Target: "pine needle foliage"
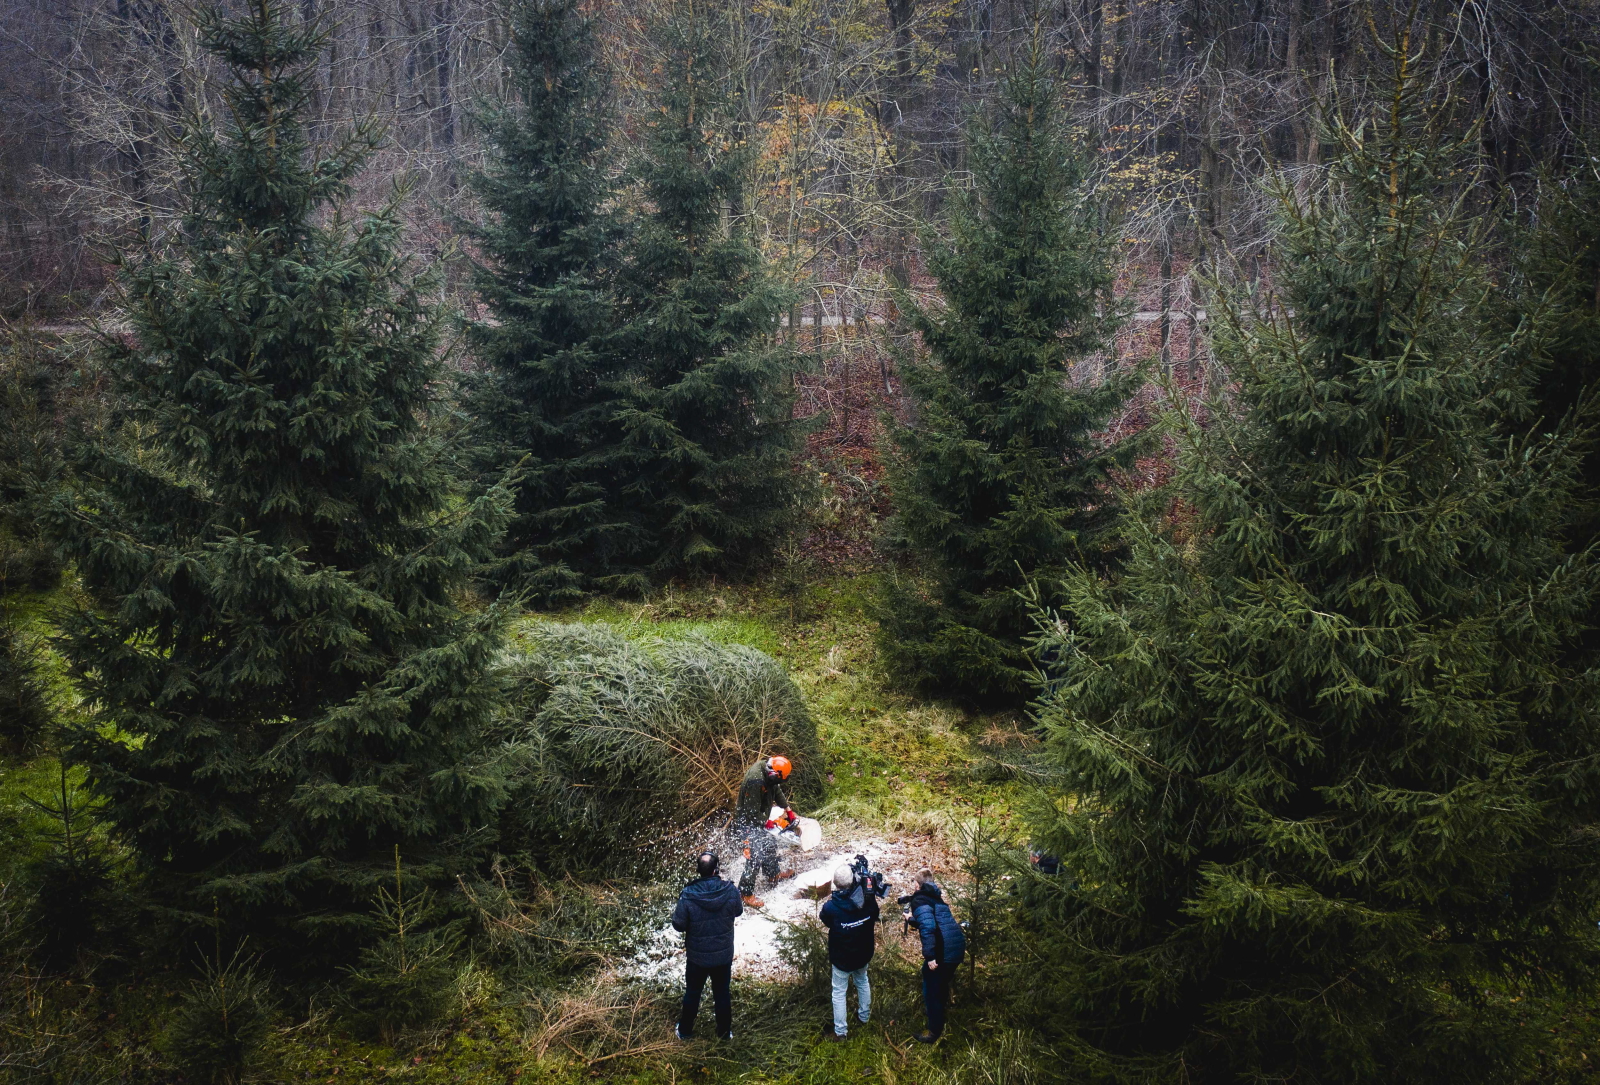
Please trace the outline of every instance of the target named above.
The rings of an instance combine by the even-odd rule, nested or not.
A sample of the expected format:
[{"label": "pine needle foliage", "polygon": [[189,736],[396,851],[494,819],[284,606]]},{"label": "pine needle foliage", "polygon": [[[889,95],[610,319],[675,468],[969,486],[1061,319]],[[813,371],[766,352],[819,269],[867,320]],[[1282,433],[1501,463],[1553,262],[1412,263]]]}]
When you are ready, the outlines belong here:
[{"label": "pine needle foliage", "polygon": [[469,384],[465,406],[475,420],[487,480],[516,468],[516,507],[505,541],[507,579],[547,605],[583,592],[618,559],[625,519],[617,507],[615,474],[620,434],[613,420],[621,393],[617,386],[612,275],[621,233],[608,157],[609,79],[599,62],[594,27],[577,0],[522,0],[513,9],[510,98],[486,106],[480,117],[487,143],[487,165],[472,177],[472,186],[487,216],[465,230],[482,251],[473,282],[491,318],[469,326],[475,353],[486,367]]},{"label": "pine needle foliage", "polygon": [[1548,319],[1551,337],[1545,348],[1550,358],[1535,389],[1536,404],[1547,424],[1558,421],[1591,391],[1600,365],[1600,223],[1593,212],[1600,195],[1600,158],[1588,153],[1567,176],[1547,178],[1541,187],[1538,223],[1519,240],[1526,242],[1517,266],[1521,312],[1532,313],[1542,306],[1560,309],[1561,319]]},{"label": "pine needle foliage", "polygon": [[501,791],[473,759],[497,691],[488,669],[500,642],[494,613],[464,614],[456,600],[504,521],[498,494],[466,501],[446,469],[451,459],[427,424],[438,374],[436,316],[418,293],[428,286],[399,254],[399,220],[392,205],[347,223],[337,209],[374,139],[365,130],[322,152],[308,144],[304,120],[319,45],[315,27],[295,26],[272,0],[257,0],[233,18],[212,10],[197,19],[203,42],[226,66],[225,111],[217,125],[199,117],[180,135],[188,198],[179,234],[123,267],[130,338],[108,343],[108,366],[128,407],[119,435],[86,449],[75,499],[58,502],[58,520],[93,603],[70,617],[64,649],[96,717],[76,733],[72,757],[87,769],[105,818],[172,901],[251,922],[258,946],[294,949],[294,961],[334,964],[348,951],[397,841],[425,872],[457,851],[444,842],[492,821]]},{"label": "pine needle foliage", "polygon": [[393,885],[378,891],[374,924],[382,937],[362,949],[358,964],[347,967],[340,993],[350,1020],[359,1028],[390,1043],[403,1031],[431,1025],[451,1010],[457,1001],[456,981],[462,969],[457,957],[463,941],[458,922],[440,921],[439,908],[429,888],[407,891],[399,850],[395,848]]},{"label": "pine needle foliage", "polygon": [[1071,560],[1107,565],[1119,549],[1113,475],[1137,453],[1133,443],[1108,444],[1099,436],[1139,383],[1137,371],[1118,372],[1096,382],[1073,378],[1073,364],[1108,345],[1121,316],[1113,297],[1111,253],[1094,200],[1091,160],[1070,144],[1042,39],[1036,36],[1031,51],[1005,80],[991,109],[974,117],[967,130],[973,183],[955,196],[948,241],[933,243],[930,266],[943,294],[943,308],[910,307],[909,316],[930,357],[903,370],[915,412],[914,424],[894,427],[890,482],[895,504],[895,527],[927,573],[928,592],[891,582],[882,603],[879,650],[891,675],[929,692],[1020,705],[1036,686],[1026,641],[1033,628],[1025,593],[1054,606],[1061,602],[1055,585]]},{"label": "pine needle foliage", "polygon": [[27,910],[28,929],[38,962],[48,971],[62,971],[89,963],[86,958],[103,936],[114,904],[113,867],[103,843],[92,831],[90,801],[71,781],[66,765],[58,763],[58,789],[45,800],[24,794],[23,803],[49,818],[54,826],[45,835],[49,848],[26,865],[26,881],[32,893]]},{"label": "pine needle foliage", "polygon": [[738,17],[712,0],[675,0],[667,17],[654,31],[661,56],[634,175],[646,212],[636,227],[622,273],[620,347],[629,359],[627,400],[619,413],[626,467],[620,494],[632,528],[630,556],[604,583],[613,590],[638,591],[680,575],[736,571],[767,558],[773,544],[791,524],[799,486],[793,466],[802,428],[793,418],[793,379],[798,362],[792,350],[774,342],[778,319],[793,293],[771,276],[740,218],[752,153],[737,124],[725,20]]},{"label": "pine needle foliage", "polygon": [[[1059,659],[1038,715],[1061,790],[1035,815],[1036,840],[1063,860],[1042,922],[1074,1026],[1079,1067],[1110,1079],[1146,1082],[1458,1082],[1513,1080],[1523,1036],[1486,1004],[1491,990],[1534,995],[1562,982],[1592,983],[1599,954],[1593,902],[1600,897],[1600,789],[1594,677],[1562,663],[1596,585],[1591,558],[1564,555],[1558,531],[1575,464],[1569,440],[1504,435],[1528,425],[1530,329],[1508,338],[1491,334],[1478,224],[1458,206],[1464,148],[1446,143],[1402,37],[1388,107],[1364,124],[1332,124],[1339,151],[1324,191],[1306,196],[1282,185],[1281,297],[1222,292],[1214,351],[1234,383],[1208,430],[1184,429],[1175,487],[1129,518],[1130,559],[1114,583],[1081,567],[1069,585],[1070,622],[1057,622],[1042,645]],[[1190,513],[1181,524],[1162,514],[1176,500]]]},{"label": "pine needle foliage", "polygon": [[170,1017],[164,1045],[169,1056],[189,1081],[221,1085],[237,1085],[248,1078],[270,1033],[273,1009],[270,987],[253,964],[236,955],[225,964],[215,960],[206,961],[201,978],[191,987]]},{"label": "pine needle foliage", "polygon": [[524,653],[510,664],[513,705],[503,725],[511,788],[500,846],[509,853],[523,852],[546,868],[610,869],[692,826],[721,825],[731,810],[743,772],[761,755],[784,754],[795,762],[792,797],[819,794],[823,757],[816,727],[797,688],[776,660],[748,646],[720,644],[700,634],[681,639],[631,639],[604,626],[549,624],[530,630]]},{"label": "pine needle foliage", "polygon": [[62,422],[69,413],[61,395],[64,369],[38,339],[24,330],[9,328],[0,333],[0,595],[19,589],[48,590],[60,582],[62,566],[46,533],[41,528],[40,506],[62,482],[65,466],[61,436]]},{"label": "pine needle foliage", "polygon": [[38,645],[4,602],[0,600],[0,751],[21,755],[38,747],[52,724],[53,716],[42,676],[43,657]]},{"label": "pine needle foliage", "polygon": [[[1583,452],[1568,532],[1570,549],[1583,550],[1600,537],[1600,390],[1596,383],[1600,375],[1600,217],[1593,211],[1600,202],[1600,178],[1596,177],[1597,158],[1586,154],[1566,176],[1546,178],[1541,186],[1536,226],[1518,234],[1513,296],[1507,309],[1508,325],[1532,320],[1548,330],[1543,346],[1544,366],[1534,389],[1534,410],[1547,431],[1573,424],[1579,429]],[[1600,640],[1593,631],[1586,639],[1593,648]]]}]

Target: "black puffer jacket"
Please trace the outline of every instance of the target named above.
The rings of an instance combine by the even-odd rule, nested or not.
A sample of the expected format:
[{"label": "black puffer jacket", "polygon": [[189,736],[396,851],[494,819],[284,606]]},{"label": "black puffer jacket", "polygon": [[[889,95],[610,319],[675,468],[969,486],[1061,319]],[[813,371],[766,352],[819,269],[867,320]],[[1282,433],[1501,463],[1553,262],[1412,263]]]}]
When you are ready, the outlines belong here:
[{"label": "black puffer jacket", "polygon": [[835,890],[821,908],[819,918],[828,931],[828,953],[831,964],[842,971],[851,972],[866,966],[875,953],[875,927],[880,914],[876,896],[867,892],[859,881],[847,890]]},{"label": "black puffer jacket", "polygon": [[744,911],[741,897],[736,884],[714,875],[690,882],[681,893],[671,919],[672,927],[685,934],[687,962],[704,968],[731,964],[734,956],[734,920]]},{"label": "black puffer jacket", "polygon": [[919,931],[924,961],[938,961],[941,966],[955,966],[962,961],[966,945],[965,933],[955,918],[936,884],[929,882],[917,890],[909,899],[908,908]]}]

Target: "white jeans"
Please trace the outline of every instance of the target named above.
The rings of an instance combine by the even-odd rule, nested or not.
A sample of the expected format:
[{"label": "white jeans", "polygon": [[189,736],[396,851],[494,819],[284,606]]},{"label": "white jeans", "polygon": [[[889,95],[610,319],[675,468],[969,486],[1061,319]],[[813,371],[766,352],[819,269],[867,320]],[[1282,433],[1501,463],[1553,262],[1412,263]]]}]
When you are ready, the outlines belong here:
[{"label": "white jeans", "polygon": [[847,996],[849,983],[853,979],[856,987],[858,1000],[858,1020],[864,1024],[870,1019],[871,993],[866,966],[851,972],[846,972],[832,966],[832,988],[833,1022],[835,1034],[842,1036],[847,1034]]}]

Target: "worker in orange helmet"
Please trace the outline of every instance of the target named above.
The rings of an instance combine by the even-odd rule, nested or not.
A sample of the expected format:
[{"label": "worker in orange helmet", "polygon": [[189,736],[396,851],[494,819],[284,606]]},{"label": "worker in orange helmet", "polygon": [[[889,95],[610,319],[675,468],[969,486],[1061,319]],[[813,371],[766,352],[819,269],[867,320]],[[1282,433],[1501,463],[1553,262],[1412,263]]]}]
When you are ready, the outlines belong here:
[{"label": "worker in orange helmet", "polygon": [[765,904],[753,895],[758,874],[776,881],[795,876],[793,871],[781,871],[775,842],[768,831],[776,827],[769,815],[773,807],[785,810],[785,820],[792,825],[798,816],[790,805],[783,786],[792,772],[791,761],[782,755],[758,759],[747,771],[742,779],[729,832],[730,843],[744,852],[746,860],[739,884],[739,890],[745,906],[760,908]]}]

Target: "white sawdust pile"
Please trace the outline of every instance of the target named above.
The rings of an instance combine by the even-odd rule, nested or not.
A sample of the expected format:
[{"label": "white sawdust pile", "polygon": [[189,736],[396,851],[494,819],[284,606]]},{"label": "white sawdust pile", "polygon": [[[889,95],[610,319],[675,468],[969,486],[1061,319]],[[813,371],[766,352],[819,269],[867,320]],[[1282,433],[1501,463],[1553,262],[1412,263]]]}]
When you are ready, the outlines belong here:
[{"label": "white sawdust pile", "polygon": [[[747,908],[735,924],[734,976],[779,980],[792,972],[781,956],[780,932],[814,917],[830,889],[834,869],[864,853],[874,871],[883,872],[892,887],[884,909],[892,915],[896,907],[893,897],[910,891],[912,874],[925,862],[921,851],[902,839],[864,836],[836,845],[824,844],[807,853],[793,847],[780,853],[785,869],[795,869],[797,877],[775,883],[759,880],[755,894],[766,903],[762,909]],[[680,981],[684,966],[683,936],[672,928],[667,915],[622,969],[623,974],[647,981]],[[737,883],[745,862],[739,858],[722,874]]]}]

